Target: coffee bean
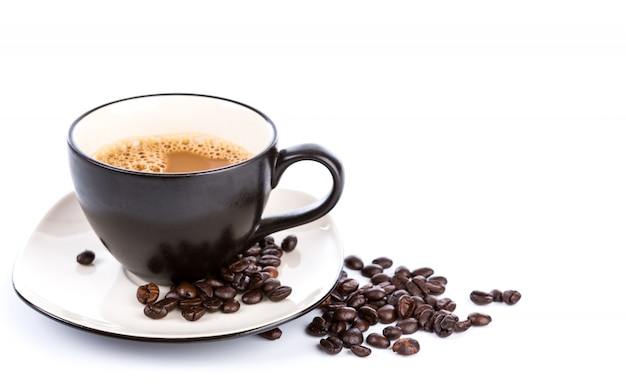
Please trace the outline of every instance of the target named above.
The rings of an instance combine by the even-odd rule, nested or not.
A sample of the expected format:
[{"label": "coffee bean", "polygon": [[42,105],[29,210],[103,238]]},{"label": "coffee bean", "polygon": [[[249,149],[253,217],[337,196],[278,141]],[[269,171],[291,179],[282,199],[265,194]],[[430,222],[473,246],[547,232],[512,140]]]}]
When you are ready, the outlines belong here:
[{"label": "coffee bean", "polygon": [[363,292],[363,295],[369,300],[379,300],[383,299],[386,295],[386,293],[384,289],[379,286],[375,286],[373,287],[368,289]]},{"label": "coffee bean", "polygon": [[358,357],[366,357],[370,355],[371,353],[371,349],[362,345],[351,345],[350,348],[351,352],[357,356]]},{"label": "coffee bean", "polygon": [[333,355],[340,353],[343,348],[343,342],[337,337],[333,336],[329,336],[320,340],[320,345],[322,350],[327,353]]},{"label": "coffee bean", "polygon": [[492,294],[490,293],[485,292],[477,290],[475,290],[470,293],[470,300],[474,303],[478,305],[484,305],[492,303],[494,299]]},{"label": "coffee bean", "polygon": [[174,298],[164,298],[154,303],[154,306],[162,307],[162,308],[166,309],[168,313],[172,311],[177,308],[179,304],[179,300]]},{"label": "coffee bean", "polygon": [[345,306],[334,311],[333,315],[333,319],[339,321],[351,322],[355,320],[357,316],[357,310],[351,307]]},{"label": "coffee bean", "polygon": [[282,335],[282,330],[279,328],[274,328],[267,331],[257,334],[260,336],[268,340],[275,340],[279,339]]},{"label": "coffee bean", "polygon": [[286,252],[290,252],[294,250],[296,248],[298,241],[297,237],[294,235],[288,235],[282,240],[281,245],[282,250]]},{"label": "coffee bean", "polygon": [[94,260],[95,258],[95,254],[93,251],[89,250],[84,250],[76,256],[76,262],[82,265],[87,265],[91,264]]},{"label": "coffee bean", "polygon": [[240,308],[240,302],[233,298],[232,298],[225,300],[222,307],[222,312],[225,313],[232,313],[237,312]]},{"label": "coffee bean", "polygon": [[239,273],[244,271],[245,270],[249,267],[251,263],[251,259],[249,257],[245,257],[245,258],[238,259],[234,262],[229,265],[228,268],[231,271],[235,273]]},{"label": "coffee bean", "polygon": [[195,297],[197,298],[187,299],[183,299],[178,301],[178,305],[181,309],[185,307],[199,306],[203,305],[203,299],[199,297]]},{"label": "coffee bean", "polygon": [[384,269],[388,269],[389,268],[393,265],[393,261],[390,258],[386,257],[378,257],[372,261],[372,263],[380,266]]},{"label": "coffee bean", "polygon": [[222,308],[225,301],[217,297],[213,297],[213,298],[206,299],[203,301],[203,305],[207,310],[207,311],[212,313],[216,312],[221,311]]},{"label": "coffee bean", "polygon": [[402,295],[398,300],[396,307],[396,312],[397,318],[402,319],[406,319],[412,316],[415,310],[416,304],[412,297],[408,295]]},{"label": "coffee bean", "polygon": [[397,320],[396,314],[396,310],[394,306],[387,304],[384,305],[377,309],[378,317],[379,321],[384,324],[388,324],[392,323]]},{"label": "coffee bean", "polygon": [[395,340],[401,337],[403,333],[402,329],[400,327],[396,326],[387,326],[383,329],[382,333],[384,336],[390,340]]},{"label": "coffee bean", "polygon": [[195,286],[189,282],[183,281],[176,286],[176,290],[179,295],[184,298],[195,298],[197,295],[197,290]]},{"label": "coffee bean", "polygon": [[364,340],[363,333],[359,329],[352,327],[345,331],[342,336],[341,339],[344,345],[348,347],[355,345],[361,345]]},{"label": "coffee bean", "polygon": [[316,336],[323,336],[327,334],[329,329],[329,323],[321,317],[315,316],[305,329],[310,334]]},{"label": "coffee bean", "polygon": [[379,321],[379,314],[377,310],[371,306],[367,305],[364,305],[357,310],[357,313],[359,317],[370,325],[374,325],[378,323]]},{"label": "coffee bean", "polygon": [[281,283],[278,279],[270,277],[264,281],[261,287],[261,288],[264,293],[268,293],[277,288],[281,285]]},{"label": "coffee bean", "polygon": [[149,283],[138,287],[136,293],[137,300],[142,304],[151,304],[157,301],[159,297],[160,291],[159,286],[153,283]]},{"label": "coffee bean", "polygon": [[420,349],[420,346],[417,340],[410,338],[400,338],[393,344],[392,349],[395,352],[401,355],[413,355],[418,353]]},{"label": "coffee bean", "polygon": [[201,305],[195,305],[193,306],[186,306],[181,309],[182,314],[183,318],[184,318],[189,321],[195,321],[201,318],[206,312],[207,311],[205,307]]},{"label": "coffee bean", "polygon": [[521,298],[521,294],[517,291],[513,290],[507,290],[502,293],[502,301],[507,304],[512,305],[516,304]]},{"label": "coffee bean", "polygon": [[288,286],[280,285],[267,294],[268,298],[273,302],[277,302],[286,299],[292,292],[292,288]]},{"label": "coffee bean", "polygon": [[467,330],[471,327],[472,324],[470,320],[468,318],[467,320],[461,321],[456,322],[454,329],[455,332],[463,332]]},{"label": "coffee bean", "polygon": [[356,279],[352,278],[347,278],[342,281],[337,285],[336,290],[340,295],[344,295],[344,296],[354,292],[359,288],[359,283]]},{"label": "coffee bean", "polygon": [[366,341],[369,345],[373,347],[382,349],[387,348],[391,345],[390,341],[387,337],[382,334],[376,333],[371,333],[366,337]]},{"label": "coffee bean", "polygon": [[361,270],[364,266],[364,265],[363,261],[359,258],[353,255],[344,258],[344,264],[348,269],[355,270]]},{"label": "coffee bean", "polygon": [[163,307],[159,306],[157,306],[153,303],[154,304],[149,304],[144,307],[144,314],[148,317],[152,319],[160,319],[165,317],[168,313],[167,309]]},{"label": "coffee bean", "polygon": [[432,268],[428,267],[420,267],[422,268],[415,269],[411,272],[411,276],[415,277],[416,276],[422,276],[426,278],[430,277],[434,274],[434,270]]},{"label": "coffee bean", "polygon": [[395,326],[399,327],[404,335],[411,334],[417,332],[419,328],[419,324],[417,319],[413,318],[405,318],[407,319],[402,319],[397,322]]},{"label": "coffee bean", "polygon": [[231,286],[222,286],[214,288],[214,297],[216,297],[225,301],[231,299],[233,299],[237,294],[237,293],[236,289]]},{"label": "coffee bean", "polygon": [[490,316],[485,314],[475,312],[468,315],[468,318],[473,326],[484,326],[489,324],[492,320]]},{"label": "coffee bean", "polygon": [[263,293],[261,290],[255,289],[254,290],[250,290],[243,294],[241,298],[243,303],[246,304],[256,304],[262,301],[263,299]]},{"label": "coffee bean", "polygon": [[383,267],[379,265],[375,264],[365,265],[361,270],[361,274],[366,277],[371,277],[376,274],[384,272],[383,271]]},{"label": "coffee bean", "polygon": [[503,302],[503,298],[502,295],[503,295],[502,291],[501,291],[497,289],[494,289],[490,291],[490,295],[491,294],[493,298],[493,302]]}]

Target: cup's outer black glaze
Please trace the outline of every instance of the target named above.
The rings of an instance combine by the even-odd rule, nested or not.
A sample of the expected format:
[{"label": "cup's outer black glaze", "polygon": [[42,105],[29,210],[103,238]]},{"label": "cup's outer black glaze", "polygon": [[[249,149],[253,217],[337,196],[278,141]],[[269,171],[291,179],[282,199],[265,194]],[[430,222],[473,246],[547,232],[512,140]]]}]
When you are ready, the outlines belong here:
[{"label": "cup's outer black glaze", "polygon": [[[69,164],[77,198],[93,230],[113,256],[130,271],[145,280],[163,284],[170,284],[185,280],[196,280],[207,276],[255,241],[275,232],[313,221],[327,214],[338,202],[344,186],[344,175],[341,163],[333,154],[317,144],[304,144],[277,151],[275,137],[269,148],[242,163],[216,170],[173,175],[142,173],[119,169],[100,163],[83,154],[74,144],[70,133],[68,140]],[[333,177],[333,186],[327,196],[318,202],[301,209],[262,219],[262,214],[272,189],[278,184],[281,176],[290,165],[301,160],[313,160],[325,166]]]}]

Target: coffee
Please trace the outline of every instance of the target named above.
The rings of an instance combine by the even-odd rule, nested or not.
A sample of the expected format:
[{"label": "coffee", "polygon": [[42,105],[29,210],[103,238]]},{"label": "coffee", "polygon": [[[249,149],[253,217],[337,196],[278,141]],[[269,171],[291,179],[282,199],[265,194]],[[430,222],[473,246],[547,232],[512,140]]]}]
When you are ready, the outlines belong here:
[{"label": "coffee", "polygon": [[92,157],[104,163],[121,168],[137,171],[160,173],[191,172],[210,170],[234,164],[248,159],[251,155],[246,149],[230,141],[205,133],[182,132],[182,133],[142,136],[123,139],[104,146],[97,150]]}]

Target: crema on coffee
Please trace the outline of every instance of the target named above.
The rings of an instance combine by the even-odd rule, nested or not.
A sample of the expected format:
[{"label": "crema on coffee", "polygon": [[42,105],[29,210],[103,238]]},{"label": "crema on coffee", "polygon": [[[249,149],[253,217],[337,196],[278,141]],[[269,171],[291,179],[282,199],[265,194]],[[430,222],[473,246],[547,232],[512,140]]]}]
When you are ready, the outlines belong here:
[{"label": "crema on coffee", "polygon": [[92,157],[106,164],[135,171],[159,173],[190,172],[210,170],[238,163],[249,158],[253,155],[244,148],[230,141],[205,133],[187,132],[164,134],[126,138],[104,146],[97,150]]}]

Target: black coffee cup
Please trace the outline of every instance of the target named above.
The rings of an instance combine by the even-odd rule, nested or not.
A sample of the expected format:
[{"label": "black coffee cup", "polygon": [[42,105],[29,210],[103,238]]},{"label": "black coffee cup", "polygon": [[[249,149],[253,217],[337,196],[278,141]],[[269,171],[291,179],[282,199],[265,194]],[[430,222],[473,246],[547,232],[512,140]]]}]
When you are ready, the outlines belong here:
[{"label": "black coffee cup", "polygon": [[[277,150],[277,129],[265,114],[249,106],[229,99],[197,94],[157,94],[128,98],[102,105],[80,116],[71,126],[68,137],[69,164],[76,195],[89,223],[107,249],[125,268],[143,280],[164,284],[176,283],[185,280],[194,281],[212,274],[224,263],[267,235],[316,220],[329,212],[338,202],[344,186],[344,174],[340,159],[318,144],[304,144]],[[92,156],[102,146],[130,136],[177,133],[183,131],[207,133],[229,140],[251,152],[252,156],[241,162],[213,170],[177,173],[155,173],[130,170],[103,163]],[[314,161],[326,167],[332,177],[332,188],[324,198],[306,207],[275,216],[262,217],[269,196],[288,167],[302,160]]]}]

